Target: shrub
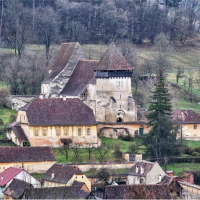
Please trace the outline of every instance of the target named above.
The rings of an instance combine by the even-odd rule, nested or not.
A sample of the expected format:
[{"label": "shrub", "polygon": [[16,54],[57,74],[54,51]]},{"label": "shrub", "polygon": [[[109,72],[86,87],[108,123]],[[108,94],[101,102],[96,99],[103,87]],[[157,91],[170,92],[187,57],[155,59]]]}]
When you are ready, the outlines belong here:
[{"label": "shrub", "polygon": [[119,144],[121,143],[117,142],[114,144],[114,157],[117,159],[121,159],[122,157],[122,152],[120,150],[121,145]]},{"label": "shrub", "polygon": [[133,138],[129,133],[128,135],[124,135],[122,138],[122,140],[127,141],[132,141],[133,139]]}]

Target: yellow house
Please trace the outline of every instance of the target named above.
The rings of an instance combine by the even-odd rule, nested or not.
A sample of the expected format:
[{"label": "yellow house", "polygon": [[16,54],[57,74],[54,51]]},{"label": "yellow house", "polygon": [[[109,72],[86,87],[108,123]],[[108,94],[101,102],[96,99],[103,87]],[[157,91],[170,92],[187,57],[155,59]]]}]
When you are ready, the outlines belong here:
[{"label": "yellow house", "polygon": [[0,172],[1,172],[10,167],[20,168],[25,170],[29,172],[30,173],[43,173],[47,171],[55,162],[56,164],[56,159],[52,150],[51,147],[0,147]]},{"label": "yellow house", "polygon": [[87,188],[91,191],[91,183],[89,180],[78,167],[67,165],[69,164],[58,164],[56,163],[48,170],[42,178],[42,179],[44,182],[44,187],[57,187],[68,186],[72,186],[74,182],[74,181],[83,182],[86,184]]},{"label": "yellow house", "polygon": [[173,113],[173,119],[179,126],[180,131],[179,129],[180,135],[181,133],[183,138],[184,136],[184,139],[196,139],[200,138],[200,115],[193,110],[174,110]]},{"label": "yellow house", "polygon": [[58,99],[46,99],[41,98],[35,99],[19,110],[16,122],[13,123],[7,127],[7,137],[13,141],[16,144],[20,146],[25,146],[28,140],[32,146],[49,146],[58,147],[63,145],[63,141],[67,141],[65,139],[72,141],[72,144],[77,144],[87,145],[88,143],[92,143],[97,145],[99,141],[97,135],[97,125],[92,109],[83,103],[80,99],[76,98],[65,98],[65,97]]}]

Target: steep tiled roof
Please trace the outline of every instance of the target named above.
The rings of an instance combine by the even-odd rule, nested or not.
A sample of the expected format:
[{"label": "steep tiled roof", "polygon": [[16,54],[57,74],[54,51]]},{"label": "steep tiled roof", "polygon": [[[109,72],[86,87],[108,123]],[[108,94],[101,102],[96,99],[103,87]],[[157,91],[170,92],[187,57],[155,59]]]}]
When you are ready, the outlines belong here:
[{"label": "steep tiled roof", "polygon": [[105,192],[106,194],[107,199],[171,199],[170,195],[168,193],[168,187],[165,185],[147,185],[139,184],[137,185],[124,185],[110,186],[106,186]]},{"label": "steep tiled roof", "polygon": [[77,65],[70,79],[60,94],[70,96],[77,96],[86,88],[87,84],[88,84],[93,81],[94,75],[94,69],[98,61],[84,60],[80,60]]},{"label": "steep tiled roof", "polygon": [[[140,176],[146,176],[148,172],[152,169],[155,164],[155,163],[144,161],[140,161],[138,162],[132,167],[131,168],[128,173],[129,175]],[[143,167],[144,172],[141,174],[141,168]],[[136,168],[138,168],[137,172],[136,173]]]},{"label": "steep tiled roof", "polygon": [[13,126],[12,129],[17,138],[18,138],[19,142],[27,142],[28,140],[28,139],[23,130],[21,127],[22,126]]},{"label": "steep tiled roof", "polygon": [[196,123],[200,123],[200,115],[193,110],[174,110],[173,113],[173,120],[179,123],[185,124]]},{"label": "steep tiled roof", "polygon": [[132,69],[126,60],[117,48],[114,43],[111,43],[109,47],[104,54],[97,65],[96,69],[97,71],[100,70],[132,70]]},{"label": "steep tiled roof", "polygon": [[[62,183],[67,184],[70,179],[76,174],[77,175],[83,174],[83,173],[79,168],[65,164],[58,164],[56,163],[48,170],[42,178],[42,180],[54,182],[58,183]],[[53,180],[51,174],[54,173],[54,177]]]},{"label": "steep tiled roof", "polygon": [[15,199],[20,199],[18,198],[22,197],[23,194],[26,188],[33,188],[33,186],[29,183],[26,182],[22,180],[17,179],[13,179],[13,180],[9,186],[3,191],[4,194],[12,197]]},{"label": "steep tiled roof", "polygon": [[90,195],[90,191],[81,190],[83,189],[80,187],[67,186],[65,187],[55,187],[49,188],[51,187],[45,188],[35,188],[27,189],[25,192],[24,199],[85,199]]},{"label": "steep tiled roof", "polygon": [[169,186],[173,181],[176,177],[172,176],[165,175],[161,181],[161,182],[157,184],[165,184]]},{"label": "steep tiled roof", "polygon": [[76,46],[79,43],[63,43],[61,46],[61,47],[54,62],[51,73],[46,77],[42,83],[48,83],[56,77],[66,66],[70,59]]},{"label": "steep tiled roof", "polygon": [[34,162],[51,161],[56,161],[53,151],[51,148],[52,147],[0,147],[0,163],[25,162]]},{"label": "steep tiled roof", "polygon": [[[5,185],[11,180],[18,174],[22,171],[24,170],[22,169],[13,167],[9,167],[9,168],[5,170],[1,173],[0,172],[0,186],[4,186]],[[3,181],[1,178],[1,177],[3,177]]]},{"label": "steep tiled roof", "polygon": [[18,125],[20,122],[16,122],[18,121],[14,122],[7,126],[6,128],[11,128]]},{"label": "steep tiled roof", "polygon": [[95,118],[92,109],[90,108],[79,99],[77,98],[70,98],[65,100],[61,99],[34,99],[28,107],[27,106],[26,113],[28,118],[29,124],[30,125],[87,125],[96,124]]}]

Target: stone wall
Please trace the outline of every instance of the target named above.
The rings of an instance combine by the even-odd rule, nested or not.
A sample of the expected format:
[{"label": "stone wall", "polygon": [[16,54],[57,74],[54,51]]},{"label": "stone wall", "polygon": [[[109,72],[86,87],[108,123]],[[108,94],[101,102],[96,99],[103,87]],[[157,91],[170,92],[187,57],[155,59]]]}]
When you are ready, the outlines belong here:
[{"label": "stone wall", "polygon": [[85,164],[70,164],[73,166],[77,166],[80,170],[84,172],[94,168],[95,169],[99,170],[103,168],[114,169],[127,169],[125,168],[129,169],[137,163],[135,162],[124,162],[122,163],[111,163],[95,164],[97,163],[93,164],[89,164],[91,163]]},{"label": "stone wall", "polygon": [[11,105],[13,110],[18,110],[22,107],[26,105],[27,103],[36,98],[38,98],[38,96],[36,95],[11,95],[10,97],[11,101]]}]

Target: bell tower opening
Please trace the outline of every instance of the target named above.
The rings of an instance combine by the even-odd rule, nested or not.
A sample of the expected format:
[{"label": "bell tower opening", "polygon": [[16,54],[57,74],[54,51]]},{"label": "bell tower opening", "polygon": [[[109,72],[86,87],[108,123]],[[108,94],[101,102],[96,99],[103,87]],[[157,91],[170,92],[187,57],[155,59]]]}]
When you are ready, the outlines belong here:
[{"label": "bell tower opening", "polygon": [[122,118],[120,116],[118,119],[117,117],[117,122],[123,122]]}]

